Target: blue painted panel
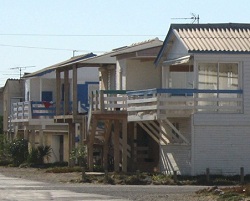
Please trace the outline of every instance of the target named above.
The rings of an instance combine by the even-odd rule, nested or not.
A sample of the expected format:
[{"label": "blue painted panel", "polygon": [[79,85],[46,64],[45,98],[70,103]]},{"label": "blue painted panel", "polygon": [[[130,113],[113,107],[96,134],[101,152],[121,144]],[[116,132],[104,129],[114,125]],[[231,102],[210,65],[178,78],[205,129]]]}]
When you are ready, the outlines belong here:
[{"label": "blue painted panel", "polygon": [[96,82],[87,82],[84,84],[78,84],[77,87],[77,100],[81,102],[81,105],[83,109],[87,111],[89,107],[89,101],[88,103],[89,97],[88,98],[89,94],[89,85],[93,85],[94,84],[98,85],[100,83]]},{"label": "blue painted panel", "polygon": [[53,95],[52,91],[42,91],[42,101],[49,101],[47,102],[53,101]]}]

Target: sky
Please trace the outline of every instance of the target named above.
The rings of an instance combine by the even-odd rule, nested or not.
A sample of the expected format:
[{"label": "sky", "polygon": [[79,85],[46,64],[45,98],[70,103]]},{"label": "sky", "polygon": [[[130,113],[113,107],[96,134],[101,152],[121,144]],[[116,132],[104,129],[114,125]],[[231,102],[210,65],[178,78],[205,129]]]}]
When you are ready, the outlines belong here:
[{"label": "sky", "polygon": [[235,1],[221,0],[175,0],[175,1],[163,0],[66,0],[0,0],[0,87],[4,86],[5,83],[8,78],[19,79],[20,70],[22,75],[25,72],[34,72],[41,69],[63,61],[69,59],[70,57],[91,52],[98,54],[110,51],[116,48],[158,37],[159,39],[164,40],[171,24],[178,23],[193,23],[193,19],[183,19],[186,18],[191,18],[193,14],[200,17],[199,23],[250,23],[249,0],[239,0]]}]

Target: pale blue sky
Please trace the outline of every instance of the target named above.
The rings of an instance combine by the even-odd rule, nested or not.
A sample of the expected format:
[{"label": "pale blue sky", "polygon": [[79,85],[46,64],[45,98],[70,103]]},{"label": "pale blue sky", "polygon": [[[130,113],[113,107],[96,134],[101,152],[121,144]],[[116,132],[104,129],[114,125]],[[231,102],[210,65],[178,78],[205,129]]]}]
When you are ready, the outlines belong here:
[{"label": "pale blue sky", "polygon": [[[200,18],[200,23],[226,23],[230,22],[239,23],[250,23],[249,0],[239,0],[235,1],[223,0],[177,0],[173,1],[163,0],[128,0],[124,1],[114,0],[0,0],[0,53],[1,57],[0,64],[1,68],[0,73],[0,87],[4,85],[7,78],[18,78],[19,70],[9,70],[12,68],[22,66],[37,66],[32,68],[23,69],[23,72],[32,72],[54,64],[70,58],[73,54],[72,50],[86,50],[75,55],[91,52],[98,53],[134,43],[157,37],[164,40],[171,23],[191,23],[193,20],[174,20],[170,18],[187,18],[191,17],[191,13],[199,14]],[[56,50],[14,47],[15,46],[22,46],[61,49],[68,49],[66,50]]]}]

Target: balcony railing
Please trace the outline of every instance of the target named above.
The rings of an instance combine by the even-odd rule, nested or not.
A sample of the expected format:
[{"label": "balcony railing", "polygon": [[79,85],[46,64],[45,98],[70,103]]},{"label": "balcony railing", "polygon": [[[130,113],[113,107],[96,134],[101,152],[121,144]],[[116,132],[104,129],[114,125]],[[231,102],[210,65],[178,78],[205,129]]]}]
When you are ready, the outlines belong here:
[{"label": "balcony railing", "polygon": [[14,103],[13,105],[12,120],[24,120],[35,119],[44,118],[53,119],[53,118],[55,114],[55,104],[54,102],[38,101],[25,101],[27,102],[22,102]]},{"label": "balcony railing", "polygon": [[127,95],[125,90],[102,90],[100,91],[92,91],[91,102],[92,111],[123,111],[127,109]]},{"label": "balcony railing", "polygon": [[127,91],[128,98],[127,102],[128,106],[128,120],[131,121],[150,120],[163,119],[167,117],[184,117],[197,112],[214,113],[243,113],[243,107],[242,90],[210,90],[188,89],[149,89],[151,90]]}]

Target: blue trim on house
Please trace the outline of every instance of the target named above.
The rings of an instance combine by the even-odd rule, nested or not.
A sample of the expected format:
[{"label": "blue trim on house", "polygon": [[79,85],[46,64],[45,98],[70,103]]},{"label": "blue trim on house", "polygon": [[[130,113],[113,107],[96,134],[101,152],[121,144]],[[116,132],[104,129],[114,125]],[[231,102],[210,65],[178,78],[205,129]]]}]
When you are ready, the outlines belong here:
[{"label": "blue trim on house", "polygon": [[212,90],[194,89],[159,89],[155,88],[155,89],[142,90],[134,91],[127,91],[127,95],[130,96],[142,96],[156,94],[163,93],[170,94],[176,96],[180,95],[192,96],[193,94],[204,93],[211,93],[236,94],[243,94],[243,90]]},{"label": "blue trim on house", "polygon": [[157,57],[154,62],[155,66],[157,67],[162,56],[164,54],[165,48],[167,45],[169,41],[169,40],[171,37],[173,33],[172,30],[173,30],[172,25],[171,25],[169,29],[168,34],[166,36],[162,46],[157,56]]},{"label": "blue trim on house", "polygon": [[[79,61],[85,59],[90,58],[96,56],[97,56],[97,55],[91,52],[91,53],[86,54],[82,56],[78,57],[75,59],[72,58],[70,61],[63,63],[65,62],[63,62],[59,64],[58,65],[58,66],[63,65],[69,64],[70,63]],[[52,68],[54,69],[49,69],[39,73],[34,76],[42,76],[48,73],[50,73],[56,70],[56,68]],[[53,65],[52,67],[54,67]]]}]

